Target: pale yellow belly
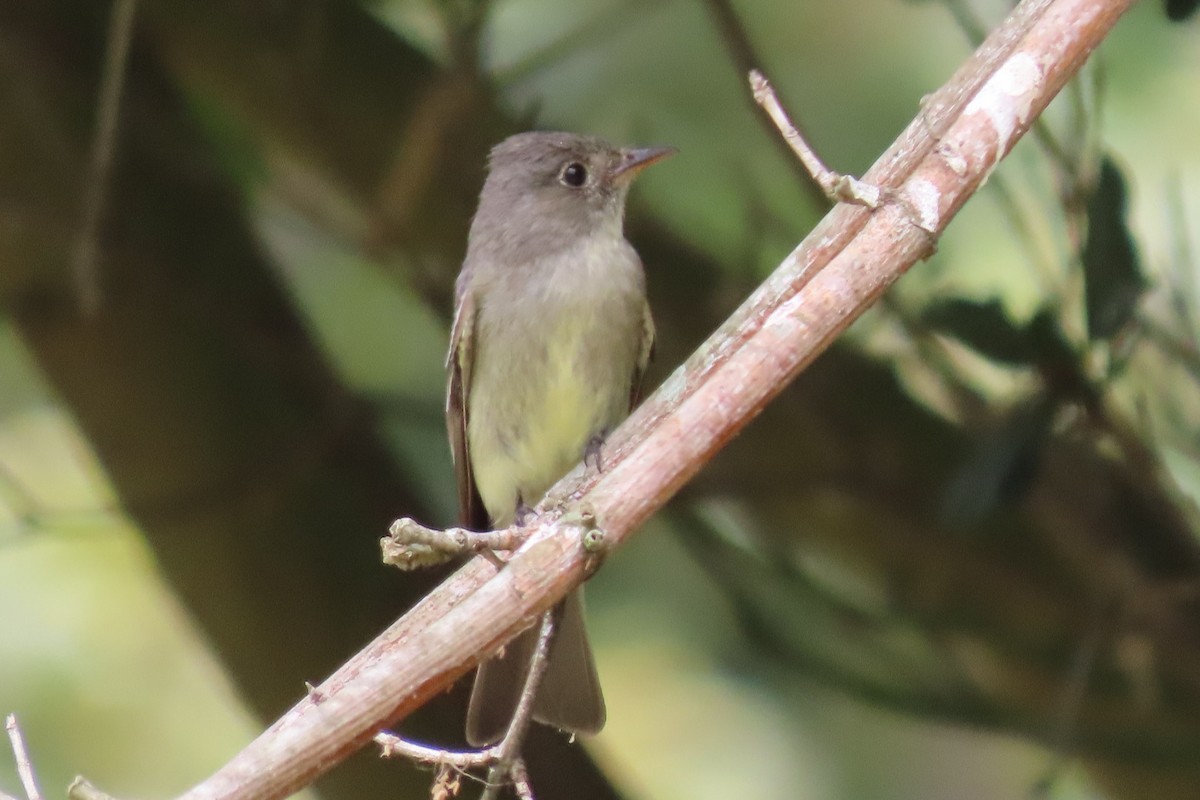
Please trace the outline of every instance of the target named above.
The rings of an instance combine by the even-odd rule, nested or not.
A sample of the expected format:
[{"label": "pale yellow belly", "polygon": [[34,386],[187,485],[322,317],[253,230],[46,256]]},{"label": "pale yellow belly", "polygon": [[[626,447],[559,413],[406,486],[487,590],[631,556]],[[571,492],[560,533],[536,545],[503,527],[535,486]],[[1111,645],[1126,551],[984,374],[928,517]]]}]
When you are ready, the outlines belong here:
[{"label": "pale yellow belly", "polygon": [[619,347],[606,358],[597,358],[594,348],[583,347],[586,331],[571,330],[569,324],[548,339],[531,360],[498,358],[493,364],[509,361],[509,368],[489,369],[485,366],[476,374],[469,403],[469,445],[476,486],[494,524],[509,525],[518,502],[534,506],[554,483],[581,460],[590,438],[612,428],[626,415],[634,355],[632,348]]}]

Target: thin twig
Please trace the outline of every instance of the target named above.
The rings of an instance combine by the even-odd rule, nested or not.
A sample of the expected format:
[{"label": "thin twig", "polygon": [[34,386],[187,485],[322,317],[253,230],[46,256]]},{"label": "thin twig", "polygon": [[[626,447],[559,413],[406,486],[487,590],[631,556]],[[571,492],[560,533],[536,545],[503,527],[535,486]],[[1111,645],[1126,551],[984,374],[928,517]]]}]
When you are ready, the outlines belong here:
[{"label": "thin twig", "polygon": [[757,70],[750,70],[749,80],[755,101],[766,111],[792,150],[829,199],[835,202],[845,201],[874,209],[879,206],[882,194],[880,188],[848,175],[837,173],[825,166],[792,123],[767,79]]},{"label": "thin twig", "polygon": [[28,800],[41,800],[41,795],[32,766],[15,714],[8,714],[5,724],[16,764],[17,770]]},{"label": "thin twig", "polygon": [[513,764],[512,771],[512,785],[515,792],[521,800],[535,800],[530,783],[526,766],[523,760],[519,760]]},{"label": "thin twig", "polygon": [[406,517],[394,521],[389,530],[389,535],[380,540],[384,563],[408,570],[436,565],[464,555],[482,554],[498,566],[502,565],[493,554],[498,551],[503,552],[515,551],[525,540],[525,534],[518,528],[508,528],[495,531],[478,532],[456,527],[441,529],[429,528],[410,518]]},{"label": "thin twig", "polygon": [[115,151],[116,132],[122,91],[124,86],[137,0],[116,0],[112,7],[97,114],[96,130],[84,190],[83,216],[73,260],[73,268],[80,305],[86,315],[99,311],[101,296],[98,263],[98,237]]},{"label": "thin twig", "polygon": [[[729,0],[708,0],[708,6],[715,26],[728,52],[739,79],[754,70],[766,71],[768,66],[756,51],[742,22]],[[828,199],[825,191],[803,164],[790,157],[788,142],[775,135],[774,122],[764,107],[751,99],[751,105],[767,133],[769,140],[785,155],[785,161],[794,170],[802,185],[818,207],[824,207]],[[802,130],[804,126],[792,123],[797,130]]]},{"label": "thin twig", "polygon": [[374,741],[381,749],[381,756],[385,758],[400,756],[416,762],[441,767],[448,767],[464,772],[474,769],[490,768],[481,800],[494,800],[503,786],[513,784],[521,797],[532,798],[524,763],[519,754],[532,717],[533,705],[548,663],[559,611],[555,609],[543,614],[537,643],[531,656],[526,680],[513,717],[501,742],[484,749],[475,751],[454,751],[430,747],[407,741],[389,732],[381,732],[374,737]]},{"label": "thin twig", "polygon": [[543,614],[538,638],[518,704],[508,729],[499,745],[499,759],[489,772],[486,787],[479,800],[495,800],[505,782],[516,783],[517,765],[524,774],[523,762],[520,756],[520,751],[531,720],[535,699],[549,661],[549,655],[562,605]]},{"label": "thin twig", "polygon": [[381,758],[390,758],[401,757],[422,764],[439,767],[445,766],[464,771],[488,766],[495,761],[497,745],[481,750],[464,751],[443,749],[419,744],[402,738],[388,731],[382,731],[374,737],[374,743],[380,747]]}]

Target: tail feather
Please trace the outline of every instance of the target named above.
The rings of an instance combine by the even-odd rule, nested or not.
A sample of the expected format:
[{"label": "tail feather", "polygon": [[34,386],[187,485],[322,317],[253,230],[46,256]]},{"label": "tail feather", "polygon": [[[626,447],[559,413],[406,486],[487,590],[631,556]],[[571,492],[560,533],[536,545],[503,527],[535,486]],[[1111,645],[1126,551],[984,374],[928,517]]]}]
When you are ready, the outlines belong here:
[{"label": "tail feather", "polygon": [[[536,721],[573,733],[596,734],[603,726],[607,716],[593,656],[584,627],[582,590],[577,590],[565,599],[543,679],[534,703],[533,716]],[[502,655],[480,665],[472,693],[467,716],[466,739],[473,747],[487,746],[501,739],[508,728],[516,709],[528,671],[529,662],[536,644],[538,632],[537,627],[519,636],[506,646]]]}]

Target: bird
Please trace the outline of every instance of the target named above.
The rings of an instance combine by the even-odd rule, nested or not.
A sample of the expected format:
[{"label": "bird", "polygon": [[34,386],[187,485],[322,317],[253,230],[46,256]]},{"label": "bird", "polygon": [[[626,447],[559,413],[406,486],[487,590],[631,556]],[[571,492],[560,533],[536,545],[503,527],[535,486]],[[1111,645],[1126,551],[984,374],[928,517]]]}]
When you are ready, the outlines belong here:
[{"label": "bird", "polygon": [[[466,254],[455,288],[455,306],[447,364],[446,420],[457,480],[462,525],[478,530],[500,529],[521,521],[552,485],[582,459],[599,465],[603,440],[639,400],[643,374],[652,355],[655,331],[647,300],[643,264],[623,232],[626,200],[632,179],[644,169],[677,151],[667,147],[619,148],[592,136],[561,132],[532,131],[511,136],[494,146],[468,237]],[[566,597],[541,684],[533,704],[532,719],[570,733],[596,734],[606,721],[604,700],[583,620],[582,587]],[[486,746],[504,737],[522,693],[537,635],[536,629],[524,632],[478,668],[468,710],[465,737],[472,746]]]}]

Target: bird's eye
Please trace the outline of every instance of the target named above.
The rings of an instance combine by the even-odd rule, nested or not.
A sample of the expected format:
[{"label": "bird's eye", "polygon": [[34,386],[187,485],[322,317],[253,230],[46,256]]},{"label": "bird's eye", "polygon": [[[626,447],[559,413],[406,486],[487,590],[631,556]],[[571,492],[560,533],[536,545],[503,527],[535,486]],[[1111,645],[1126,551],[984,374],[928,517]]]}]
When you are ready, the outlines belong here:
[{"label": "bird's eye", "polygon": [[578,162],[571,162],[564,167],[560,176],[560,181],[565,185],[569,187],[576,188],[583,186],[587,179],[587,171],[584,165]]}]

